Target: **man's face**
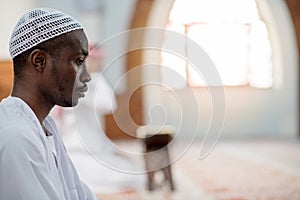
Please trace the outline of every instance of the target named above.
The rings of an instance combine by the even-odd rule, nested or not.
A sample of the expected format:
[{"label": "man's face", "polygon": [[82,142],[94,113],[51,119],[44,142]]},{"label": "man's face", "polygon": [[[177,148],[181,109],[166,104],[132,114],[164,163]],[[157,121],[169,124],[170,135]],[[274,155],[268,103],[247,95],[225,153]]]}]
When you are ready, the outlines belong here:
[{"label": "man's face", "polygon": [[77,105],[80,97],[84,97],[84,94],[87,90],[87,82],[91,79],[89,74],[86,69],[85,60],[88,54],[88,42],[86,36],[82,30],[78,30],[67,33],[69,43],[60,49],[62,50],[58,50],[59,54],[51,58],[51,65],[50,70],[48,76],[48,85],[44,88],[47,88],[45,92],[48,94],[48,98],[51,98],[54,104],[65,107],[69,107]]}]

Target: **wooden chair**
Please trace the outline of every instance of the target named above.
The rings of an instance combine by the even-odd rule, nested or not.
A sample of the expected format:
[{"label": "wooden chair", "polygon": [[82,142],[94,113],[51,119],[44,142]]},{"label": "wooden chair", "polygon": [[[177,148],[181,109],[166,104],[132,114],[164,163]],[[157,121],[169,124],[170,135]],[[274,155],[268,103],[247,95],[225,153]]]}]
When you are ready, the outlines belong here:
[{"label": "wooden chair", "polygon": [[139,126],[137,129],[137,136],[143,139],[145,149],[144,153],[146,172],[147,170],[148,184],[148,188],[150,191],[154,189],[155,181],[155,172],[162,171],[166,182],[168,182],[171,190],[174,191],[175,189],[173,180],[169,154],[168,145],[171,140],[172,140],[175,129],[171,126]]}]

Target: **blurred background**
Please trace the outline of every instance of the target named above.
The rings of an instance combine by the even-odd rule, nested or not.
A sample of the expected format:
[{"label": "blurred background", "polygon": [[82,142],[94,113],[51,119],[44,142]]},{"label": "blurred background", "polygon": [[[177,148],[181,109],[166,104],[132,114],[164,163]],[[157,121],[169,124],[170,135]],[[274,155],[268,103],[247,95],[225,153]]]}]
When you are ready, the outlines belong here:
[{"label": "blurred background", "polygon": [[[197,199],[201,196],[210,199],[300,199],[300,180],[296,169],[300,167],[299,152],[299,84],[300,4],[298,0],[136,0],[25,0],[21,1],[11,0],[5,2],[0,13],[1,34],[0,39],[0,99],[9,95],[13,79],[12,64],[8,51],[9,38],[15,24],[23,12],[34,7],[50,7],[58,9],[73,16],[83,24],[90,43],[100,47],[103,54],[101,58],[102,73],[115,95],[117,108],[102,116],[102,130],[111,141],[123,147],[129,146],[139,152],[142,148],[140,143],[136,144],[136,128],[143,125],[172,125],[175,129],[176,142],[170,146],[178,156],[190,143],[197,144],[189,149],[192,161],[182,162],[173,168],[182,172],[187,169],[195,174],[189,175],[175,172],[175,179],[181,177],[183,181],[176,181],[181,188],[190,189],[194,195],[186,198]],[[130,199],[142,199],[149,194],[142,190],[144,184],[140,187],[132,187],[133,192],[126,193]],[[203,154],[209,150],[219,140],[214,152],[203,165],[199,159],[201,145],[207,148]],[[82,165],[75,152],[71,152],[75,163],[88,183],[90,175],[84,175],[90,165]],[[257,184],[254,180],[244,177],[248,173],[257,178],[264,177],[268,182]],[[228,157],[238,159],[226,166],[233,166],[216,170],[215,166],[221,166],[228,161]],[[176,198],[163,190],[156,199]],[[105,189],[94,188],[95,192],[105,199]],[[234,169],[231,175],[215,180],[215,175],[227,174]],[[264,175],[256,174],[262,167],[267,171]],[[240,174],[241,178],[235,182],[234,173]],[[217,70],[212,75],[204,70]],[[183,192],[177,195],[183,198],[187,191]],[[276,179],[276,174],[286,178]],[[246,164],[249,160],[256,165]],[[117,193],[124,190],[111,190]],[[182,144],[182,149],[175,149]],[[268,193],[263,196],[263,189]],[[170,30],[167,33],[160,30]],[[280,171],[275,173],[274,168]]]}]

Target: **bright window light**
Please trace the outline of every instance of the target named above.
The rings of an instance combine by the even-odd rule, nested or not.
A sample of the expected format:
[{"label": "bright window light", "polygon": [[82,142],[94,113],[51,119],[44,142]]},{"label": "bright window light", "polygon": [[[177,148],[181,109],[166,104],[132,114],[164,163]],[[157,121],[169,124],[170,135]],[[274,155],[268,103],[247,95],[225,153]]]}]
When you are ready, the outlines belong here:
[{"label": "bright window light", "polygon": [[[169,22],[166,29],[178,32],[193,40],[205,50],[214,63],[224,86],[236,86],[249,85],[256,88],[270,88],[273,84],[273,78],[272,55],[270,42],[267,29],[265,24],[259,16],[255,0],[175,0],[174,4],[169,16]],[[174,81],[168,72],[171,70],[162,70],[162,77],[164,84],[174,88],[181,88],[187,85],[192,86],[207,86],[205,82],[205,77],[195,71],[188,61],[189,51],[192,51],[187,43],[181,48],[185,48],[186,59],[180,58],[167,52],[161,52],[161,64],[173,70],[181,76],[183,81]],[[168,42],[167,36],[164,42]]]}]

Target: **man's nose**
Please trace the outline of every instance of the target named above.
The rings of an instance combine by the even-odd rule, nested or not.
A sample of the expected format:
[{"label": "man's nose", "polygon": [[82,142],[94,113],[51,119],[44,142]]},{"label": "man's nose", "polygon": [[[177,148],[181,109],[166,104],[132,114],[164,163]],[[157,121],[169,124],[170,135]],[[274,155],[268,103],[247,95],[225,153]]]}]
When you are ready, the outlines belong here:
[{"label": "man's nose", "polygon": [[91,81],[91,76],[87,70],[87,69],[85,66],[80,77],[81,82],[87,82]]}]

